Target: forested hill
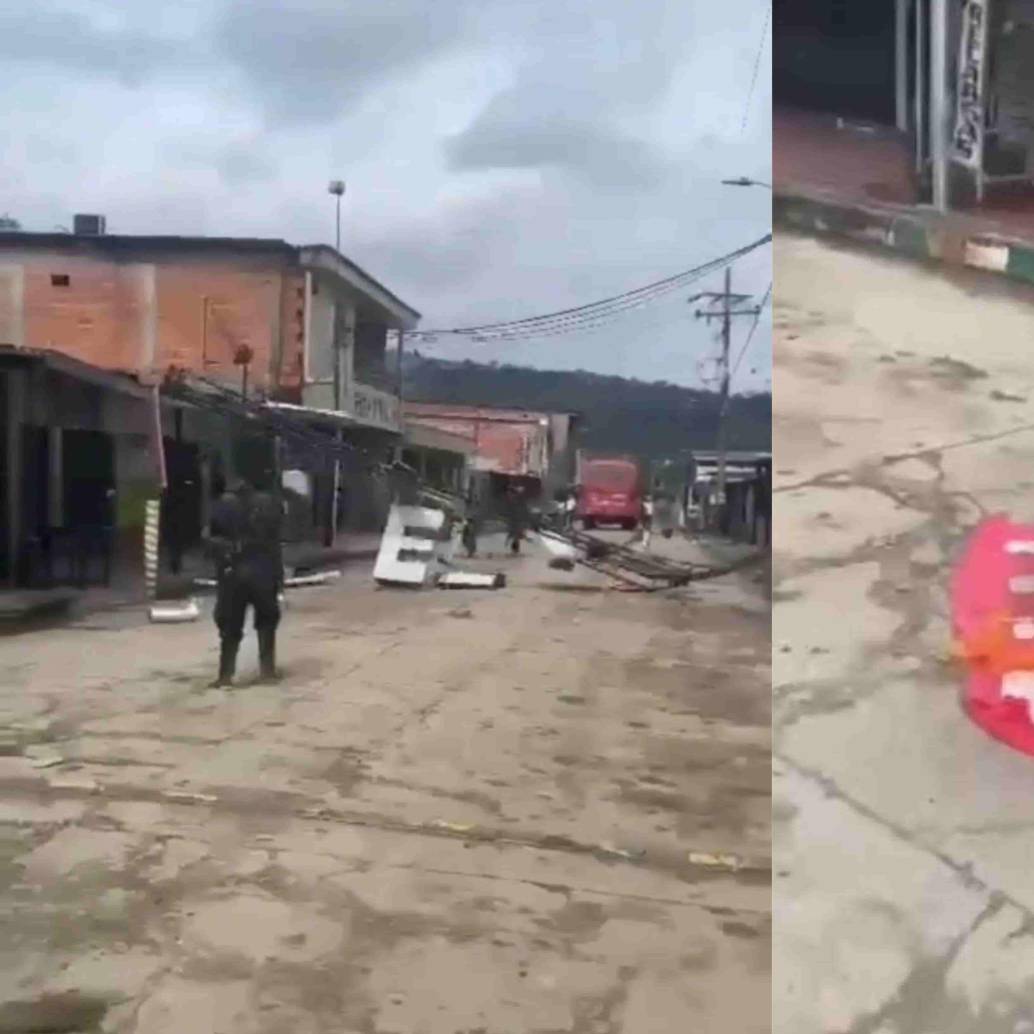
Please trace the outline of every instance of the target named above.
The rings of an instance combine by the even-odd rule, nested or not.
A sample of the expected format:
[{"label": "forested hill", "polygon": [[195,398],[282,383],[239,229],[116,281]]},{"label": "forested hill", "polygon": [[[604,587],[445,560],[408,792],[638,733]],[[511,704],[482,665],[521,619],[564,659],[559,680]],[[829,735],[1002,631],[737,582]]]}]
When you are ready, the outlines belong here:
[{"label": "forested hill", "polygon": [[[579,371],[545,371],[516,366],[446,361],[410,354],[404,361],[405,397],[412,401],[462,403],[581,413],[585,421],[581,444],[591,450],[635,453],[645,458],[669,457],[692,448],[714,448],[718,419],[718,393],[694,389],[663,382],[648,382]],[[771,394],[734,396],[730,407],[728,445],[731,450],[770,450],[771,435]]]}]

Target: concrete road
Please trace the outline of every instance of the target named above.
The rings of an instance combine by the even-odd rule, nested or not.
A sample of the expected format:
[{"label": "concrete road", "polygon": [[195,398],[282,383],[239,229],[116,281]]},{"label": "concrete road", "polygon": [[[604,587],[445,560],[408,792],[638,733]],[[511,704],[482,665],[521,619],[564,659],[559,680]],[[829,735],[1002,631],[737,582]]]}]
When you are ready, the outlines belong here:
[{"label": "concrete road", "polygon": [[1010,1034],[1034,1030],[1034,883],[1029,856],[1034,816],[1034,761],[999,746],[966,721],[958,705],[961,677],[950,663],[946,580],[967,533],[985,513],[1000,511],[1034,519],[1034,293],[979,274],[948,278],[941,272],[861,251],[782,234],[776,240],[775,444],[776,466],[774,668],[775,705],[775,1029],[786,1034]]},{"label": "concrete road", "polygon": [[[607,591],[591,573],[563,574],[532,557],[481,561],[510,573],[509,589],[487,593],[378,591],[362,568],[332,587],[293,592],[282,635],[283,685],[210,691],[215,641],[211,624],[148,626],[136,612],[93,616],[77,627],[0,639],[0,929],[0,1030],[105,1031],[145,1034],[534,1034],[662,1034],[683,1031],[757,1033],[770,1030],[770,644],[767,602],[746,578],[726,578],[689,591],[648,596]],[[249,644],[244,673],[254,670],[254,646]]]}]

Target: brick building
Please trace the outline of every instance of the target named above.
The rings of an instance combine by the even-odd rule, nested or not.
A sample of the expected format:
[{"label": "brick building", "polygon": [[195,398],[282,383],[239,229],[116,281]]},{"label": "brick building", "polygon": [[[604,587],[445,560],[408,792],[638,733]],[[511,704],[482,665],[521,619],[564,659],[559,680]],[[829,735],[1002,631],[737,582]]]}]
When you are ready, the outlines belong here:
[{"label": "brick building", "polygon": [[[176,552],[195,545],[205,524],[210,499],[232,474],[261,475],[271,472],[268,436],[250,434],[226,418],[161,394],[159,388],[169,369],[279,405],[296,421],[328,436],[353,442],[364,454],[387,459],[398,453],[403,429],[398,368],[387,347],[416,325],[420,315],[343,255],[326,246],[298,247],[276,240],[107,235],[95,220],[91,232],[71,234],[0,232],[0,396],[5,402],[0,445],[0,508],[2,520],[0,575],[9,582],[32,580],[25,559],[50,532],[87,519],[53,491],[42,509],[16,488],[30,470],[48,470],[52,487],[68,482],[69,443],[92,434],[96,492],[104,492],[117,543],[132,551],[142,536],[145,500],[158,494],[164,477],[164,526],[176,530]],[[387,506],[386,491],[364,462],[345,472],[309,450],[285,450],[279,461],[307,481],[309,513],[295,527],[326,542],[339,527],[376,525]],[[72,384],[89,403],[78,407],[56,404],[53,378]],[[338,500],[347,495],[351,511],[342,517]],[[339,491],[343,475],[351,480],[348,492]],[[137,456],[135,467],[117,458]]]},{"label": "brick building", "polygon": [[573,482],[575,470],[575,440],[579,417],[569,413],[551,413],[518,409],[443,403],[406,402],[404,407],[406,420],[412,426],[437,430],[468,442],[471,451],[470,468],[480,484],[479,494],[489,506],[500,499],[510,483],[519,482],[529,490],[532,498],[548,501],[556,491]]}]

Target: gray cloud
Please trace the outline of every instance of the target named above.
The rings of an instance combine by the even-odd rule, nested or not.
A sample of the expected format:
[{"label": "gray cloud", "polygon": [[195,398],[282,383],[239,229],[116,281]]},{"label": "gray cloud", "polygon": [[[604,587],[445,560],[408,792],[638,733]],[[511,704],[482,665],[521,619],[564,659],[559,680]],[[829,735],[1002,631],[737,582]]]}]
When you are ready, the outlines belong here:
[{"label": "gray cloud", "polygon": [[426,298],[444,292],[464,292],[504,256],[515,254],[526,223],[525,213],[534,211],[539,192],[534,189],[509,189],[493,197],[450,206],[425,219],[364,240],[357,245],[356,257],[366,267],[387,271],[414,296]]},{"label": "gray cloud", "polygon": [[623,0],[600,0],[589,13],[562,5],[527,5],[538,13],[521,27],[525,37],[536,40],[519,64],[513,84],[492,97],[470,126],[446,143],[447,156],[455,170],[554,168],[575,174],[589,186],[600,190],[654,188],[666,172],[663,155],[634,129],[646,112],[664,98],[670,88],[675,70],[687,55],[690,24],[685,5],[631,5]]},{"label": "gray cloud", "polygon": [[216,157],[215,162],[220,175],[227,186],[234,187],[260,184],[272,180],[278,171],[274,161],[257,146],[243,143],[228,145]]},{"label": "gray cloud", "polygon": [[601,189],[652,186],[663,176],[664,164],[646,141],[637,140],[606,127],[555,116],[547,119],[536,118],[534,110],[517,103],[511,94],[488,108],[469,129],[447,142],[446,147],[451,166],[454,170],[531,169],[552,167],[571,171]]},{"label": "gray cloud", "polygon": [[368,91],[402,70],[410,70],[458,43],[475,0],[387,0],[364,4],[324,0],[231,0],[217,21],[214,33],[215,45],[236,65],[274,123],[290,125],[311,124],[339,117]]},{"label": "gray cloud", "polygon": [[[283,237],[298,242],[334,241],[334,208],[324,188],[332,174],[348,178],[342,229],[345,251],[439,327],[521,317],[583,303],[669,275],[755,239],[769,227],[769,195],[721,187],[725,175],[769,176],[767,63],[763,65],[747,132],[739,125],[763,13],[763,0],[723,0],[723,4],[631,4],[624,0],[599,0],[591,6],[557,0],[206,0],[153,0],[91,0],[89,17],[56,12],[59,0],[13,0],[0,15],[0,105],[5,117],[4,207],[30,229],[48,230],[77,210],[105,212],[112,231]],[[710,331],[691,316],[683,298],[593,334],[475,350],[485,358],[693,380],[697,355],[713,350]],[[736,288],[762,294],[771,276],[767,252],[737,265]],[[765,321],[753,346],[763,369]],[[111,82],[137,84],[135,91],[111,90]]]},{"label": "gray cloud", "polygon": [[138,86],[154,70],[183,62],[185,55],[172,40],[134,30],[101,28],[89,18],[79,12],[48,9],[45,5],[23,6],[16,3],[0,9],[0,60],[9,67],[28,64],[46,66],[97,77],[115,79],[128,86]]},{"label": "gray cloud", "polygon": [[232,140],[218,139],[198,139],[192,136],[168,141],[160,150],[162,160],[176,167],[192,169],[214,170],[227,187],[234,188],[257,185],[271,181],[276,177],[278,169],[273,152],[268,151],[262,138]]}]

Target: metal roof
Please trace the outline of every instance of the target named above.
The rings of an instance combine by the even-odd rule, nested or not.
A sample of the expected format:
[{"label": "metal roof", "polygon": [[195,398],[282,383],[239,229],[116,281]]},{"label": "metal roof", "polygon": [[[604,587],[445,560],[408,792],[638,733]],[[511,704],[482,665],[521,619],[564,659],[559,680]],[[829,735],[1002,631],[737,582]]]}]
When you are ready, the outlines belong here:
[{"label": "metal roof", "polygon": [[18,347],[0,343],[0,362],[7,360],[42,363],[56,372],[106,389],[116,391],[139,398],[151,398],[155,388],[145,386],[129,374],[100,368],[54,350]]}]

